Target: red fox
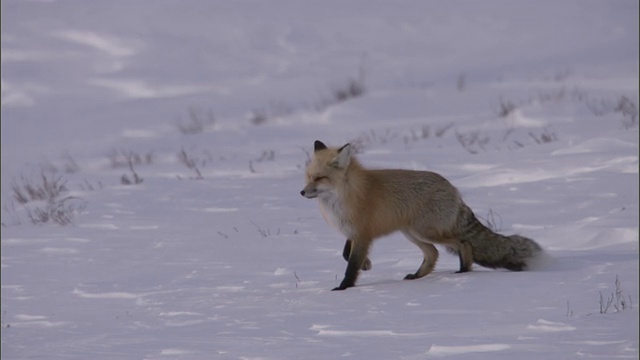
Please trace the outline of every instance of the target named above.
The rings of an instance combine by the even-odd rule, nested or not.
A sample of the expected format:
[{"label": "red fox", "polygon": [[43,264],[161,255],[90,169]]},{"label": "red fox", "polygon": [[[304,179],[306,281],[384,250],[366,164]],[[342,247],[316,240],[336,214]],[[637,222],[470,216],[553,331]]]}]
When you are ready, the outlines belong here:
[{"label": "red fox", "polygon": [[313,157],[307,167],[305,187],[300,194],[307,198],[318,198],[323,216],[328,223],[336,228],[347,238],[342,255],[348,262],[344,278],[335,290],[342,290],[355,286],[360,269],[367,270],[371,268],[368,252],[373,240],[396,231],[400,232],[421,249],[424,259],[416,272],[406,275],[405,279],[418,279],[432,272],[438,258],[438,251],[433,244],[440,244],[459,256],[459,273],[471,271],[474,262],[482,266],[492,268],[504,268],[515,271],[526,270],[536,256],[542,252],[542,248],[533,240],[517,235],[506,236],[495,233],[480,222],[469,207],[464,203],[459,192],[448,180],[435,172],[393,169],[371,170],[365,169],[352,154],[352,146],[347,144],[339,148],[329,148],[320,141],[315,141]]}]

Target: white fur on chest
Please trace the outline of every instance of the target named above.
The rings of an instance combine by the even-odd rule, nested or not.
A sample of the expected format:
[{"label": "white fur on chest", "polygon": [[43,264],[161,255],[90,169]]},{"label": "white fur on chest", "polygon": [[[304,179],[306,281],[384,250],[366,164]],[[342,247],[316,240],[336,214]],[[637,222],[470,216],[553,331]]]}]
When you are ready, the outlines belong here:
[{"label": "white fur on chest", "polygon": [[329,224],[337,229],[348,238],[351,238],[353,234],[353,227],[349,219],[346,208],[343,202],[336,194],[331,193],[318,198],[321,206],[321,210],[324,218]]}]

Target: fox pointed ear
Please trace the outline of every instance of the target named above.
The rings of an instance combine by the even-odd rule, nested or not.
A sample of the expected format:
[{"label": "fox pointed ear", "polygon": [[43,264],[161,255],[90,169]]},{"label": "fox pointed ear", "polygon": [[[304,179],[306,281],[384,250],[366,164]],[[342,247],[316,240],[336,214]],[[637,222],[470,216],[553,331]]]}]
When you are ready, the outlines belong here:
[{"label": "fox pointed ear", "polygon": [[351,159],[352,153],[352,146],[348,143],[338,149],[338,153],[336,157],[331,161],[331,166],[339,168],[346,168],[349,164]]},{"label": "fox pointed ear", "polygon": [[322,142],[318,140],[317,139],[314,143],[314,152],[321,150],[327,149],[327,146]]}]

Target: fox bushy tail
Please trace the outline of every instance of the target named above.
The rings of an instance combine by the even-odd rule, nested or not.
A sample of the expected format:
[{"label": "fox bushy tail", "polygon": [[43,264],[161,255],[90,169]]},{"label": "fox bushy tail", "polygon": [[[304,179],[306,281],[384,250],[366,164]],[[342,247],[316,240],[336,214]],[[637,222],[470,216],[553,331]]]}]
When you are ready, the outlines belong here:
[{"label": "fox bushy tail", "polygon": [[480,222],[469,207],[464,206],[462,217],[464,224],[460,239],[463,244],[467,244],[471,247],[473,262],[485,267],[492,268],[503,268],[514,271],[520,271],[530,269],[533,260],[544,251],[536,242],[528,238],[522,236],[516,235],[507,236],[496,233]]}]

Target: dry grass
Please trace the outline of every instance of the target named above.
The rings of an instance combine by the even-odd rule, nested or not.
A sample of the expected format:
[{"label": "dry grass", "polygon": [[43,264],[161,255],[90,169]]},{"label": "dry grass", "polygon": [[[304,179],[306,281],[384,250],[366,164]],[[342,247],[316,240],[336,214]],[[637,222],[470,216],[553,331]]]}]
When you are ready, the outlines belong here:
[{"label": "dry grass", "polygon": [[204,179],[203,178],[202,174],[198,166],[198,161],[187,153],[183,147],[178,154],[177,157],[180,163],[184,164],[187,168],[194,172],[195,176],[189,178],[191,179],[198,180]]},{"label": "dry grass", "polygon": [[20,182],[13,180],[11,184],[12,193],[14,200],[21,204],[26,204],[35,201],[49,201],[58,197],[63,193],[67,191],[66,184],[61,177],[50,177],[43,173],[42,173],[38,181],[33,181],[25,177],[21,177]]},{"label": "dry grass", "polygon": [[185,120],[181,119],[177,121],[176,125],[180,133],[186,135],[190,135],[197,134],[201,133],[214,126],[216,121],[216,118],[213,113],[210,109],[206,111],[202,110],[192,107],[190,107],[187,112],[188,112],[187,119]]},{"label": "dry grass", "polygon": [[142,183],[143,179],[139,176],[134,167],[134,164],[140,162],[137,162],[138,157],[131,153],[127,156],[127,162],[129,169],[131,172],[131,179],[127,174],[123,174],[121,178],[121,184],[125,185],[138,184]]},{"label": "dry grass", "polygon": [[110,167],[114,169],[121,168],[131,168],[132,165],[150,165],[153,161],[154,157],[152,152],[148,152],[144,154],[141,154],[133,151],[121,149],[113,149],[107,155],[110,161]]},{"label": "dry grass", "polygon": [[[44,173],[36,180],[32,180],[25,177],[21,177],[20,181],[12,181],[11,186],[13,200],[24,207],[27,218],[34,224],[41,224],[52,222],[62,225],[66,225],[71,224],[76,216],[86,208],[86,201],[78,197],[65,195],[68,193],[66,183],[61,177],[49,176]],[[11,210],[14,215],[18,212],[16,208],[12,203],[11,207],[4,205],[5,210]]]},{"label": "dry grass", "polygon": [[605,299],[603,296],[602,292],[599,292],[600,296],[599,302],[600,308],[600,314],[606,314],[612,308],[616,312],[632,309],[633,305],[631,296],[625,296],[620,282],[618,277],[616,274],[615,283],[615,291],[609,296]]}]

